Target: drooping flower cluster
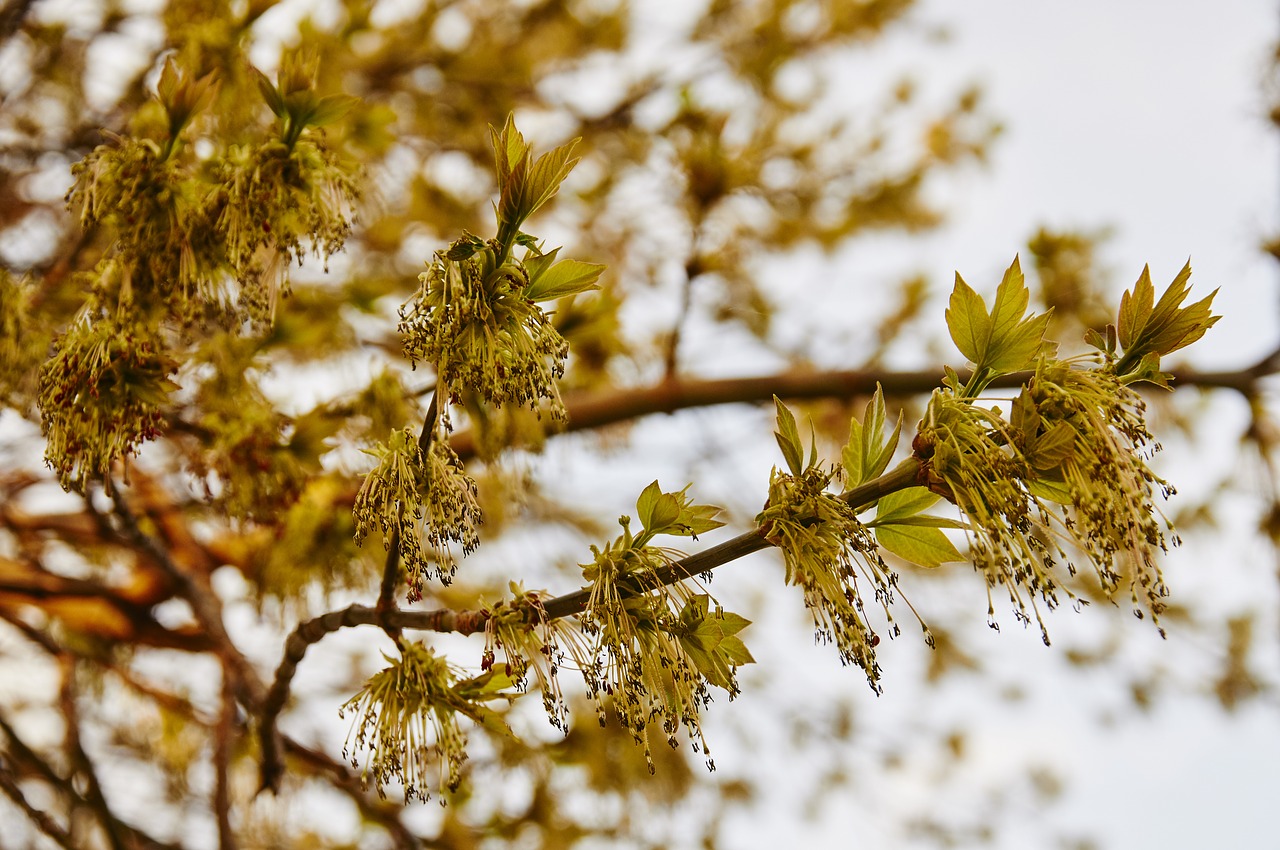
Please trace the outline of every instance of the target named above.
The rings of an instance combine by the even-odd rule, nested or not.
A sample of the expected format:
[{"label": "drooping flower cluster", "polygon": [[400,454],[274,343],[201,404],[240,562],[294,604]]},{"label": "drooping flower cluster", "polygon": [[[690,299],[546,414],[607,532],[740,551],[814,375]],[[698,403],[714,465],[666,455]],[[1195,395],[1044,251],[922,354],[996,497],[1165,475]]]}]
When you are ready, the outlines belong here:
[{"label": "drooping flower cluster", "polygon": [[[1122,299],[1118,325],[1088,335],[1101,354],[1061,361],[1043,339],[1044,317],[1023,318],[1028,298],[1016,260],[1006,273],[989,314],[981,299],[958,278],[947,317],[952,336],[976,367],[966,383],[949,369],[943,388],[935,392],[914,443],[915,455],[928,463],[925,471],[930,489],[954,502],[965,515],[973,563],[985,574],[989,589],[1003,585],[1024,622],[1033,612],[1048,643],[1036,598],[1054,608],[1063,589],[1056,567],[1061,562],[1072,576],[1077,571],[1072,559],[1082,554],[1092,565],[1104,591],[1111,594],[1127,582],[1136,614],[1158,620],[1167,593],[1155,556],[1165,549],[1164,528],[1152,494],[1158,487],[1166,497],[1173,490],[1146,466],[1154,447],[1145,424],[1143,404],[1130,385],[1143,380],[1167,386],[1169,376],[1159,371],[1160,358],[1195,341],[1218,320],[1210,311],[1213,295],[1188,305],[1190,267],[1185,267],[1157,302],[1148,270]],[[978,396],[996,375],[1027,368],[1035,368],[1007,414],[978,406]]]},{"label": "drooping flower cluster", "polygon": [[307,251],[303,243],[313,245],[316,255],[326,258],[341,250],[351,229],[351,209],[359,197],[354,173],[315,137],[301,137],[292,146],[275,139],[253,145],[232,147],[221,160],[210,165],[210,178],[221,187],[219,195],[210,199],[216,211],[215,229],[225,235],[225,255],[253,317],[270,321],[279,298],[288,293],[287,269],[291,261],[301,262]]},{"label": "drooping flower cluster", "polygon": [[380,795],[385,796],[385,786],[395,781],[402,784],[406,799],[429,799],[432,785],[448,791],[456,790],[461,781],[461,764],[466,758],[466,737],[460,725],[458,699],[452,690],[458,675],[446,660],[421,643],[404,643],[399,659],[386,658],[390,665],[368,680],[361,691],[342,706],[339,716],[353,715],[352,726],[343,749],[343,756],[360,769],[363,783],[372,780]]},{"label": "drooping flower cluster", "polygon": [[139,320],[114,316],[77,321],[56,341],[54,354],[40,372],[39,405],[44,412],[43,427],[47,439],[46,462],[56,471],[63,488],[81,491],[88,480],[109,479],[112,463],[134,454],[141,443],[155,437],[162,425],[165,400],[176,385],[168,377],[176,372],[178,363],[168,355],[155,330]]},{"label": "drooping flower cluster", "polygon": [[483,521],[478,501],[475,481],[463,471],[461,461],[445,439],[432,440],[425,454],[414,435],[407,430],[393,431],[386,443],[366,452],[377,458],[377,466],[369,473],[356,498],[353,508],[357,543],[375,529],[382,532],[386,549],[396,545],[408,576],[410,600],[421,598],[423,578],[430,574],[448,584],[457,567],[449,548],[451,543],[460,544],[467,555],[479,545],[478,527]]},{"label": "drooping flower cluster", "polygon": [[708,755],[708,765],[714,770],[700,725],[700,711],[712,701],[706,682],[673,633],[678,621],[678,598],[683,586],[653,587],[642,595],[624,595],[624,581],[644,582],[646,575],[665,566],[671,559],[654,548],[608,548],[593,551],[596,560],[584,569],[584,575],[591,584],[591,595],[582,629],[594,639],[594,661],[585,672],[589,696],[595,701],[601,726],[606,722],[606,698],[610,698],[615,715],[637,744],[643,747],[651,773],[654,769],[650,745],[651,726],[659,726],[671,747],[678,747],[677,733],[682,723],[695,739],[694,747]]},{"label": "drooping flower cluster", "polygon": [[460,247],[471,245],[465,238],[448,251],[437,252],[429,269],[420,276],[422,284],[415,299],[402,312],[400,331],[405,337],[405,351],[412,360],[432,363],[445,386],[473,390],[489,403],[500,406],[509,403],[535,408],[544,400],[549,401],[553,415],[563,417],[563,408],[555,381],[562,376],[569,346],[551,323],[550,316],[525,295],[529,285],[527,270],[513,262],[492,269],[494,246],[481,249],[477,255],[455,260]]},{"label": "drooping flower cluster", "polygon": [[[1008,448],[999,415],[965,402],[943,389],[933,394],[924,422],[913,444],[917,455],[930,461],[930,488],[956,504],[968,521],[966,529],[970,544],[969,556],[976,568],[984,574],[989,590],[1003,585],[1020,619],[1028,623],[1033,613],[1044,632],[1036,595],[1052,610],[1058,605],[1059,582],[1052,572],[1061,548],[1047,531],[1051,517],[1045,506],[1029,489],[1030,470],[1024,457]],[[994,616],[994,606],[989,600],[989,616]]]},{"label": "drooping flower cluster", "polygon": [[288,59],[280,74],[294,89],[288,98],[263,78],[258,84],[274,110],[283,110],[281,136],[233,147],[200,161],[181,145],[182,133],[196,112],[212,103],[215,86],[211,78],[194,80],[167,63],[159,84],[158,99],[170,117],[167,141],[113,136],[72,167],[76,181],[67,196],[69,206],[78,212],[83,224],[106,227],[113,235],[112,257],[125,267],[125,279],[135,291],[160,297],[173,317],[187,323],[203,321],[208,313],[230,310],[239,321],[270,322],[279,295],[286,290],[289,260],[302,259],[304,241],[325,257],[340,250],[349,232],[352,208],[358,197],[358,170],[340,161],[317,136],[302,131],[335,119],[345,111],[346,98],[317,98],[311,90],[315,69]]},{"label": "drooping flower cluster", "polygon": [[[518,583],[511,582],[512,599],[500,602],[486,609],[488,616],[485,625],[486,644],[482,664],[484,670],[500,669],[514,681],[516,688],[522,691],[528,687],[528,674],[531,669],[541,691],[544,707],[552,726],[568,734],[568,708],[560,685],[559,672],[566,659],[566,650],[580,668],[584,667],[590,652],[564,620],[548,618],[543,607],[545,592],[524,590]],[[502,651],[504,662],[497,662],[497,651]]]},{"label": "drooping flower cluster", "polygon": [[818,638],[835,644],[843,664],[857,664],[865,673],[872,688],[879,691],[880,668],[874,651],[880,639],[865,619],[865,604],[857,583],[859,571],[873,584],[875,600],[881,605],[894,635],[898,631],[890,613],[897,577],[881,560],[872,533],[856,518],[855,510],[828,489],[835,473],[812,465],[793,475],[773,469],[767,504],[756,520],[766,539],[781,551],[785,563],[787,583],[801,587],[805,603],[814,618]]},{"label": "drooping flower cluster", "polygon": [[624,533],[602,549],[592,546],[594,560],[583,568],[591,592],[580,622],[593,644],[583,672],[601,724],[606,723],[607,699],[622,726],[643,749],[652,773],[654,768],[650,746],[650,731],[658,725],[672,747],[678,746],[677,733],[682,725],[695,740],[694,748],[706,754],[708,767],[714,769],[700,724],[700,713],[711,701],[708,685],[722,687],[733,697],[739,692],[734,669],[753,660],[737,634],[749,621],[720,609],[710,610],[709,597],[696,593],[682,583],[669,584],[661,574],[680,553],[648,544],[654,535],[662,533],[689,537],[723,524],[712,518],[719,509],[692,504],[684,492],[662,493],[655,481],[642,494],[636,506],[644,531],[633,536],[628,517],[619,518]]},{"label": "drooping flower cluster", "polygon": [[1114,592],[1127,579],[1135,609],[1140,617],[1144,608],[1156,618],[1165,606],[1166,590],[1156,558],[1157,551],[1165,552],[1164,523],[1151,495],[1156,488],[1167,499],[1173,488],[1147,468],[1147,458],[1158,449],[1146,427],[1144,402],[1109,369],[1077,369],[1064,362],[1043,366],[1025,389],[1035,410],[1022,425],[1023,435],[1043,429],[1049,434],[1062,422],[1072,430],[1074,438],[1058,465],[1042,471],[1043,478],[1061,478],[1071,504],[1064,522],[1075,546],[1085,553],[1107,592]]}]

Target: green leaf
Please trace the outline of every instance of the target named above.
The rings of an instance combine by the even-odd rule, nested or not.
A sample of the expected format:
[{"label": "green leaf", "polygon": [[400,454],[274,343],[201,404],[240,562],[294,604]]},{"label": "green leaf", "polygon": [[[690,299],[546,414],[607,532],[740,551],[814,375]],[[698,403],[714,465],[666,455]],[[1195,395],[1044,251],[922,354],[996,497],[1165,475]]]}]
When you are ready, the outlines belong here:
[{"label": "green leaf", "polygon": [[1024,446],[1032,443],[1039,432],[1041,421],[1041,416],[1025,385],[1014,401],[1011,410],[1010,423],[1015,432],[1022,435]]},{"label": "green leaf", "polygon": [[1041,478],[1027,480],[1028,491],[1037,498],[1059,504],[1067,505],[1072,504],[1074,500],[1069,487],[1064,481]]},{"label": "green leaf", "polygon": [[1029,294],[1020,265],[1019,257],[1015,256],[1014,260],[1005,272],[997,291],[990,318],[990,332],[989,337],[990,341],[1004,340],[1013,334],[1022,320],[1029,302]]},{"label": "green leaf", "polygon": [[879,526],[894,523],[904,518],[913,516],[934,505],[941,497],[924,487],[909,487],[889,494],[879,499],[876,518],[868,525]]},{"label": "green leaf", "polygon": [[[1122,294],[1118,323],[1118,338],[1125,354],[1116,366],[1116,373],[1133,380],[1147,380],[1167,386],[1167,376],[1159,372],[1158,358],[1190,345],[1202,337],[1220,318],[1210,312],[1217,289],[1205,298],[1185,307],[1181,306],[1189,294],[1191,269],[1188,262],[1155,304],[1149,268],[1144,268],[1132,291]],[[1146,361],[1151,354],[1157,358],[1154,364]]]},{"label": "green leaf", "polygon": [[778,430],[774,434],[792,475],[801,476],[804,472],[803,459],[803,451],[794,416],[775,394],[774,398],[776,410]]},{"label": "green leaf", "polygon": [[985,366],[997,373],[1007,373],[1029,368],[1046,345],[1044,338],[1048,326],[1049,314],[1030,317],[1012,328],[1008,333],[999,338],[993,336]]},{"label": "green leaf", "polygon": [[959,351],[972,363],[979,365],[983,363],[991,333],[992,321],[981,298],[976,291],[969,287],[957,272],[954,287],[945,316],[949,332]]},{"label": "green leaf", "polygon": [[709,614],[709,596],[699,593],[687,601],[679,616],[681,629],[676,632],[681,645],[694,665],[709,683],[727,690],[736,691],[731,668],[755,662],[748,649],[736,634],[751,623],[741,616],[717,609]]},{"label": "green leaf", "polygon": [[1077,435],[1076,429],[1066,422],[1058,421],[1048,428],[1044,434],[1038,435],[1029,446],[1027,451],[1028,459],[1034,468],[1040,470],[1054,469],[1074,454]]},{"label": "green leaf", "polygon": [[[566,259],[544,268],[535,277],[532,271],[530,284],[523,295],[528,299],[534,301],[547,301],[599,288],[596,282],[605,268],[604,265],[583,262],[571,259]],[[528,271],[530,262],[526,260],[525,264]]]},{"label": "green leaf", "polygon": [[268,77],[255,67],[250,66],[249,70],[261,94],[269,107],[277,117],[284,117],[286,113],[285,101],[275,86]]},{"label": "green leaf", "polygon": [[713,518],[721,512],[721,508],[713,506],[692,504],[688,495],[689,485],[680,491],[672,493],[662,493],[656,479],[641,494],[636,504],[637,514],[648,536],[660,534],[675,536],[695,537],[701,533],[721,527],[725,524]]},{"label": "green leaf", "polygon": [[886,413],[882,389],[878,383],[876,390],[865,409],[862,423],[851,419],[849,440],[842,452],[842,462],[846,476],[846,484],[850,489],[880,476],[888,465],[895,451],[901,434],[902,418],[900,413],[891,436],[886,441],[883,434],[886,418]]},{"label": "green leaf", "polygon": [[654,508],[662,494],[659,483],[655,478],[642,492],[638,498],[636,505],[637,515],[644,529],[653,529]]},{"label": "green leaf", "polygon": [[446,252],[446,259],[456,262],[466,260],[485,247],[484,241],[478,237],[464,231],[464,235],[452,243]]},{"label": "green leaf", "polygon": [[[958,529],[965,529],[970,527],[965,522],[945,517],[923,514],[898,518],[889,523],[884,525]],[[868,527],[879,527],[875,519],[868,523]]]},{"label": "green leaf", "polygon": [[355,97],[344,95],[332,95],[321,98],[313,105],[305,119],[304,123],[318,127],[327,125],[341,118],[351,111],[359,101]]},{"label": "green leaf", "polygon": [[523,212],[522,220],[533,214],[557,193],[561,184],[579,160],[571,155],[579,140],[575,139],[544,154],[536,160],[529,172],[527,194],[529,205]]},{"label": "green leaf", "polygon": [[495,169],[500,188],[507,184],[515,167],[526,158],[529,148],[514,122],[514,116],[509,114],[501,131],[489,128],[495,155]]},{"label": "green leaf", "polygon": [[949,562],[964,561],[963,557],[947,537],[937,528],[898,525],[877,527],[874,531],[877,540],[886,550],[907,561],[928,568],[933,568]]},{"label": "green leaf", "polygon": [[1150,318],[1154,301],[1154,288],[1150,276],[1149,265],[1144,267],[1132,291],[1127,291],[1122,294],[1118,318],[1118,340],[1123,350],[1128,351],[1138,339]]},{"label": "green leaf", "polygon": [[500,737],[513,741],[520,740],[505,722],[500,714],[487,706],[467,702],[464,706],[457,707],[459,711],[474,721],[487,731]]}]

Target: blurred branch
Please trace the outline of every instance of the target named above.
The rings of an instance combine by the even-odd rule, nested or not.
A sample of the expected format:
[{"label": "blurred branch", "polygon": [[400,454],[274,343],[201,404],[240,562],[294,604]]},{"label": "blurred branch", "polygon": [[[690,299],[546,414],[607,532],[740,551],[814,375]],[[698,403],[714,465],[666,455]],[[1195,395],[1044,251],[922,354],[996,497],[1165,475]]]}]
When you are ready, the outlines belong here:
[{"label": "blurred branch", "polygon": [[222,680],[220,713],[214,730],[212,759],[215,777],[213,800],[213,809],[218,827],[218,850],[236,850],[237,846],[231,820],[231,796],[229,771],[233,738],[236,732],[237,706],[233,672],[225,660],[220,671]]},{"label": "blurred branch", "polygon": [[[46,813],[29,805],[16,782],[19,767],[30,771],[66,798],[73,808],[78,805],[92,807],[77,791],[71,778],[65,779],[19,737],[8,722],[0,715],[0,732],[7,741],[4,755],[0,757],[0,789],[15,802],[41,831],[69,850],[77,850],[85,845],[63,829]],[[115,824],[125,839],[124,846],[141,850],[181,850],[176,846],[156,840],[140,830],[116,819]],[[60,836],[65,836],[66,841],[61,840]]]},{"label": "blurred branch", "polygon": [[[671,378],[647,387],[612,389],[598,392],[565,394],[567,420],[563,432],[590,430],[662,413],[735,403],[764,404],[775,396],[787,401],[828,399],[843,400],[873,394],[878,383],[886,396],[923,395],[940,386],[942,370],[892,371],[866,369],[817,372],[784,372],[764,376],[707,380]],[[1243,369],[1222,371],[1171,369],[1174,387],[1231,389],[1244,395],[1253,395],[1260,380],[1280,372],[1280,348],[1256,363]],[[451,437],[451,445],[461,458],[473,456],[476,449],[474,433],[466,430]],[[1022,372],[1004,375],[989,386],[996,388],[1011,388],[1023,385],[1034,373]],[[969,373],[962,371],[959,376],[963,382]]]},{"label": "blurred branch", "polygon": [[11,772],[8,759],[0,755],[0,790],[19,808],[41,833],[46,835],[65,850],[78,850],[69,833],[60,826],[45,812],[34,807],[26,798]]},{"label": "blurred branch", "polygon": [[112,812],[106,800],[93,763],[83,748],[80,735],[80,720],[77,700],[76,659],[67,653],[60,653],[57,659],[63,676],[59,693],[59,705],[65,722],[64,743],[73,781],[77,774],[84,780],[85,799],[96,816],[112,850],[126,850],[120,824]]}]

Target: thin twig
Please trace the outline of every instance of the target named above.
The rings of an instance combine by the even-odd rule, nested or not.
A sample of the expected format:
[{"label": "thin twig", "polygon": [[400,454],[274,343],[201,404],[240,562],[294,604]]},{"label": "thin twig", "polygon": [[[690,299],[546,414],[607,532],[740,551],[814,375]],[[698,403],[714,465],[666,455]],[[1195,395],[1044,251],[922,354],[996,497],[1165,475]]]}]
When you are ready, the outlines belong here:
[{"label": "thin twig", "polygon": [[79,850],[70,833],[59,825],[45,812],[32,805],[27,799],[11,774],[7,759],[0,755],[0,789],[26,816],[40,831],[66,850]]},{"label": "thin twig", "polygon": [[[913,396],[927,394],[940,385],[941,370],[889,372],[870,369],[811,372],[788,372],[744,378],[712,379],[667,378],[654,385],[565,394],[566,420],[561,427],[563,433],[596,429],[653,415],[727,404],[765,404],[775,395],[784,400],[844,400],[872,394],[879,384],[886,396]],[[1246,395],[1256,390],[1259,381],[1280,371],[1280,351],[1244,369],[1211,372],[1191,369],[1172,369],[1173,387],[1229,388]],[[449,443],[462,459],[475,455],[477,438],[471,430],[453,434]],[[1033,375],[1029,371],[1000,376],[989,385],[993,388],[1019,387]],[[966,380],[967,372],[959,372],[960,380]]]},{"label": "thin twig", "polygon": [[214,729],[212,759],[215,777],[213,806],[218,828],[219,850],[236,850],[237,846],[231,820],[231,799],[229,771],[230,766],[232,741],[235,734],[237,707],[233,672],[224,660],[221,671],[222,683],[221,706],[217,724]]},{"label": "thin twig", "polygon": [[83,748],[80,737],[80,721],[77,703],[75,677],[77,660],[72,656],[64,652],[57,657],[63,676],[59,696],[60,707],[65,721],[64,738],[68,759],[73,775],[78,774],[85,780],[85,799],[95,814],[112,850],[125,850],[125,845],[118,820],[112,812],[107,802],[92,762]]},{"label": "thin twig", "polygon": [[118,491],[113,498],[114,513],[120,518],[123,533],[133,544],[148,555],[174,584],[177,594],[189,604],[197,620],[217,646],[215,651],[231,666],[242,689],[242,698],[252,707],[260,706],[265,696],[265,687],[255,669],[234,645],[226,631],[217,597],[209,588],[200,586],[194,578],[176,564],[159,541],[142,531],[135,517]]}]

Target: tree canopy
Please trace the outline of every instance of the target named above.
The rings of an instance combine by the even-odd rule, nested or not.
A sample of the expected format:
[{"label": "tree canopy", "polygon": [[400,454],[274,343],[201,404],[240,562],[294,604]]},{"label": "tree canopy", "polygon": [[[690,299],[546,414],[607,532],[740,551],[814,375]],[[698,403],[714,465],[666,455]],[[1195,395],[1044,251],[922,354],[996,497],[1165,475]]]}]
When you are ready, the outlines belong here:
[{"label": "tree canopy", "polygon": [[[1274,433],[1262,388],[1277,359],[1217,373],[1172,367],[1168,357],[1212,333],[1214,285],[1192,287],[1190,263],[1169,283],[1137,267],[1120,293],[1097,271],[1091,235],[1040,229],[998,279],[935,283],[909,273],[864,316],[800,304],[831,335],[859,334],[859,359],[834,369],[786,345],[778,329],[798,307],[790,264],[940,225],[930,189],[985,157],[1001,128],[972,87],[925,106],[909,80],[845,109],[830,57],[864,49],[910,14],[911,1],[708,3],[655,37],[620,2],[192,2],[91,4],[87,11],[13,0],[0,10],[0,50],[15,70],[0,81],[0,436],[0,617],[7,664],[50,686],[9,688],[0,699],[0,810],[30,847],[245,847],[716,846],[726,811],[769,794],[732,768],[706,717],[775,676],[752,633],[773,599],[794,599],[832,664],[858,668],[873,695],[885,688],[889,637],[928,647],[928,681],[974,667],[954,605],[935,604],[951,586],[979,588],[978,619],[1028,625],[1050,644],[1058,606],[1129,610],[1161,635],[1194,619],[1161,574],[1163,555],[1213,511],[1198,504],[1174,517],[1151,413],[1173,389],[1229,390],[1250,400],[1253,423],[1245,444],[1270,464]],[[1262,689],[1247,665],[1251,623],[1235,618],[1217,697],[1228,709]],[[708,434],[697,413],[727,408],[776,447],[762,463],[759,440]],[[942,360],[907,372],[894,366],[893,346],[919,336]],[[760,462],[757,491],[708,483],[719,469]],[[669,413],[686,438],[646,443],[644,425]],[[720,570],[759,551],[768,572]],[[1194,429],[1198,420],[1167,410],[1161,425]]]}]

